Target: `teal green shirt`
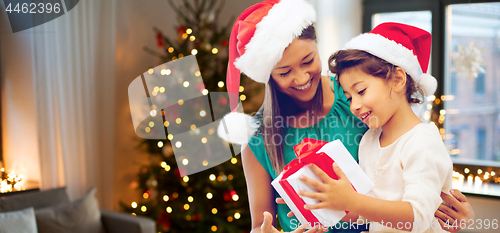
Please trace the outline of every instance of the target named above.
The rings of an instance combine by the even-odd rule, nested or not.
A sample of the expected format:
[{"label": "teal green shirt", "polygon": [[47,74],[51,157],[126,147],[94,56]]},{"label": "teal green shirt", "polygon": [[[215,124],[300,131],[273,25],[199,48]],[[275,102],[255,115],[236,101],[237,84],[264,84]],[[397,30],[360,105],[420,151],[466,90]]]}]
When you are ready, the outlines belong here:
[{"label": "teal green shirt", "polygon": [[[284,160],[285,164],[290,163],[296,156],[293,150],[293,146],[299,143],[306,137],[325,141],[332,141],[338,139],[342,141],[344,145],[357,162],[358,160],[358,149],[361,138],[368,128],[364,123],[351,113],[348,100],[343,93],[342,89],[334,80],[334,84],[335,100],[328,114],[316,124],[310,127],[304,128],[296,128],[289,126],[285,126],[283,140],[285,144],[284,149]],[[264,146],[262,133],[251,138],[248,145],[257,159],[266,170],[273,180],[278,176],[273,169]],[[285,215],[291,210],[284,204],[278,204],[277,209],[278,219],[283,230],[286,232],[292,231],[301,224],[295,216],[290,218]],[[329,232],[360,232],[360,230],[353,230],[351,231],[334,229],[341,228],[339,224]],[[274,196],[279,197],[276,191]],[[348,223],[343,225],[347,227]]]}]

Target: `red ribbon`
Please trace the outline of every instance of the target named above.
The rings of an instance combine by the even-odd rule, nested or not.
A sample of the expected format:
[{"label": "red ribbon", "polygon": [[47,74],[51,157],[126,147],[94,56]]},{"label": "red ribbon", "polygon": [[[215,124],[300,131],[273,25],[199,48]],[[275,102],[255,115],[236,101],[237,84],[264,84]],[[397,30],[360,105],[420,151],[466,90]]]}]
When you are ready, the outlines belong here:
[{"label": "red ribbon", "polygon": [[292,187],[287,180],[287,178],[308,164],[314,164],[317,166],[333,179],[338,180],[337,176],[333,170],[333,166],[334,160],[323,152],[318,154],[317,153],[327,142],[309,138],[304,138],[302,142],[293,147],[297,157],[297,159],[292,160],[289,164],[284,167],[283,175],[279,183],[290,198],[296,205],[296,206],[308,222],[313,223],[319,223],[318,219],[314,215],[311,211],[304,208],[305,203]]}]

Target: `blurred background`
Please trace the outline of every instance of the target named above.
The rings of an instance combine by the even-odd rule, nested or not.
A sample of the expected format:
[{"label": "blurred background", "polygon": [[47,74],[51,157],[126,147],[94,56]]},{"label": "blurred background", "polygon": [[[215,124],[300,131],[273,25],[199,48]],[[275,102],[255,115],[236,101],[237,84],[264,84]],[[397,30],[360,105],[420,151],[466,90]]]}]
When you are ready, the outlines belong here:
[{"label": "blurred background", "polygon": [[[234,20],[243,10],[260,1],[254,0],[225,1],[221,0],[119,0],[100,1],[82,0],[69,12],[51,21],[13,34],[5,9],[0,12],[1,140],[2,149],[0,159],[2,193],[34,189],[42,190],[65,186],[71,199],[78,198],[92,186],[98,187],[96,196],[102,208],[149,216],[156,220],[159,232],[174,232],[199,228],[223,232],[249,231],[249,211],[239,153],[220,166],[189,176],[180,176],[173,154],[171,138],[160,140],[145,140],[137,136],[132,120],[128,97],[128,86],[137,77],[164,63],[194,54],[200,66],[202,81],[187,86],[199,89],[200,93],[225,90],[225,72],[229,34]],[[429,31],[434,36],[430,69],[439,82],[438,92],[415,109],[424,121],[437,125],[454,161],[454,186],[467,193],[479,218],[500,219],[500,214],[494,209],[500,207],[500,49],[500,3],[493,1],[429,0],[412,1],[370,0],[310,0],[317,12],[316,30],[324,74],[328,75],[328,57],[354,36],[367,31],[382,22],[393,21],[414,25]],[[247,113],[256,112],[263,100],[262,86],[243,77],[239,95]],[[155,127],[145,124],[141,129],[148,133]],[[490,228],[470,232],[493,232]]]}]

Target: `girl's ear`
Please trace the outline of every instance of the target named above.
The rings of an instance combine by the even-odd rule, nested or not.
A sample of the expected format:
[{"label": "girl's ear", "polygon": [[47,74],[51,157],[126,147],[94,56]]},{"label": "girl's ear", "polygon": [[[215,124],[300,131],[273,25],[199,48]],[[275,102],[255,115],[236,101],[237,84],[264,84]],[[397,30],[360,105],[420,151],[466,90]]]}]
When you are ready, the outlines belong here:
[{"label": "girl's ear", "polygon": [[406,85],[407,77],[406,73],[402,68],[398,67],[396,67],[396,69],[392,78],[393,83],[392,81],[393,86],[392,88],[395,92],[399,92],[398,93],[406,90]]}]

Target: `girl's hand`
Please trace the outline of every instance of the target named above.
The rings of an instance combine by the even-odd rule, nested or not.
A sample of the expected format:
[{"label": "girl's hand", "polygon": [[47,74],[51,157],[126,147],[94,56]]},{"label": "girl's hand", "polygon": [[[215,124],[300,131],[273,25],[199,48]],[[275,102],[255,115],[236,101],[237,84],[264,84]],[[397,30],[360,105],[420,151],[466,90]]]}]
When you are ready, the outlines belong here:
[{"label": "girl's hand", "polygon": [[[260,229],[262,233],[280,233],[272,224],[273,221],[272,216],[268,211],[264,212],[264,220],[262,224]],[[320,225],[318,225],[314,226],[314,228],[307,230],[307,226],[302,224],[299,228],[292,232],[290,233],[304,233],[302,232],[311,233],[316,233],[325,232],[329,230],[324,228]]]},{"label": "girl's hand", "polygon": [[309,165],[311,170],[321,179],[323,183],[317,181],[303,176],[299,177],[299,179],[319,191],[316,192],[299,191],[299,195],[321,201],[319,203],[312,205],[306,204],[304,208],[309,209],[317,209],[328,208],[334,210],[349,210],[350,205],[352,204],[358,194],[353,188],[351,184],[345,175],[335,162],[333,165],[333,169],[339,180],[335,180],[330,177],[323,171],[314,164]]},{"label": "girl's hand", "polygon": [[474,222],[469,220],[474,220],[475,214],[470,204],[465,196],[458,190],[452,189],[450,192],[453,196],[448,195],[444,193],[441,193],[441,198],[452,206],[454,208],[451,208],[443,204],[441,204],[435,214],[442,228],[447,231],[452,232],[457,232],[465,228],[469,225]]}]

